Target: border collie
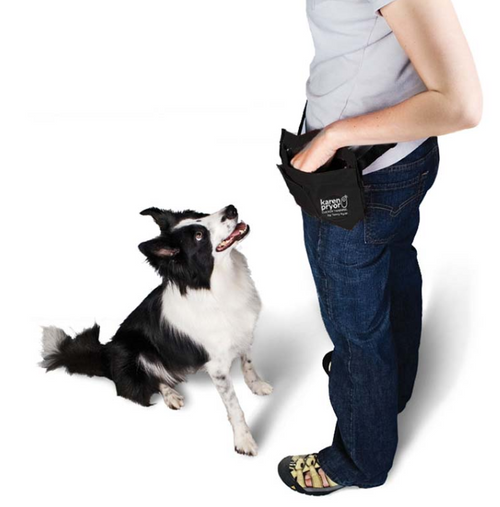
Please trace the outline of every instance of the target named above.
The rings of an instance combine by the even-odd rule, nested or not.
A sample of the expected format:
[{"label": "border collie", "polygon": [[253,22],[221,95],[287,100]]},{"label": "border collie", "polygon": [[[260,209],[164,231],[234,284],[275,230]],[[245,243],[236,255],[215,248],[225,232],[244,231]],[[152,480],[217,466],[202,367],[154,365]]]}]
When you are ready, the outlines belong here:
[{"label": "border collie", "polygon": [[99,328],[97,324],[72,338],[61,329],[54,327],[43,327],[43,361],[39,364],[48,371],[63,367],[70,373],[107,377],[115,383],[118,395],[144,406],[150,406],[150,397],[160,391],[168,407],[179,410],[183,405],[183,396],[173,388],[186,379],[186,375],[204,369],[212,380],[224,403],[233,429],[235,450],[240,454],[257,455],[257,446],[251,434],[234,390],[230,375],[231,364],[236,357],[240,359],[245,382],[253,393],[260,395],[270,394],[273,387],[260,378],[253,365],[251,355],[254,328],[261,308],[261,302],[243,254],[234,248],[250,231],[249,225],[238,221],[238,212],[232,204],[212,214],[201,213],[190,210],[179,212],[150,208],[140,213],[151,216],[160,228],[160,236],[139,245],[139,249],[162,278],[162,284],[153,290],[123,322],[110,342],[102,345],[99,340]]}]

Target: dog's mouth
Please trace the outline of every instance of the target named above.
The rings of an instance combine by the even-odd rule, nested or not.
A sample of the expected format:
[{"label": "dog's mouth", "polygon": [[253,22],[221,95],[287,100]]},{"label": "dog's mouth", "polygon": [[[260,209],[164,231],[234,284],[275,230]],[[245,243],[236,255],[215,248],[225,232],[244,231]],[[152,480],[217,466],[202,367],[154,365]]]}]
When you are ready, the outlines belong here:
[{"label": "dog's mouth", "polygon": [[247,224],[243,222],[239,222],[229,236],[219,243],[216,248],[216,252],[221,252],[232,246],[235,242],[239,241],[245,237],[249,232],[250,228]]}]

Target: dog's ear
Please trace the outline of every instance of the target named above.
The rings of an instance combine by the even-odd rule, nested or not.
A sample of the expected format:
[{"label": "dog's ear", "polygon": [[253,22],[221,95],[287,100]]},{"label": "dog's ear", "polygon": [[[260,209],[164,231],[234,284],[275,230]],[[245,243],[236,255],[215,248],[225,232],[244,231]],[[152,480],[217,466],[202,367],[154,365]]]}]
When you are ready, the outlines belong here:
[{"label": "dog's ear", "polygon": [[169,230],[174,226],[176,222],[174,214],[171,211],[157,208],[155,207],[151,207],[140,212],[141,215],[147,216],[151,216],[163,232],[164,231]]},{"label": "dog's ear", "polygon": [[157,238],[143,242],[138,246],[139,250],[147,257],[150,258],[152,257],[160,259],[169,259],[179,255],[180,249],[176,247],[170,245],[166,242],[164,238],[160,237]]}]

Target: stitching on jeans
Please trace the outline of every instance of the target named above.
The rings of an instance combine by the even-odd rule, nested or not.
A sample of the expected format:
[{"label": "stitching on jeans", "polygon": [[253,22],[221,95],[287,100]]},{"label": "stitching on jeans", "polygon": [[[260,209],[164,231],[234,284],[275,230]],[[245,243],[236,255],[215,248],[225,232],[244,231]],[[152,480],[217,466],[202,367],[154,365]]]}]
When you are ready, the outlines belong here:
[{"label": "stitching on jeans", "polygon": [[369,207],[372,209],[378,209],[388,211],[391,217],[397,217],[405,207],[413,201],[421,196],[421,190],[419,189],[417,193],[416,193],[406,200],[398,207],[396,211],[394,211],[394,208],[390,206],[381,204],[374,204]]},{"label": "stitching on jeans", "polygon": [[[420,202],[424,193],[425,187],[425,183],[427,180],[427,176],[429,175],[429,171],[424,171],[420,176],[420,180],[418,183],[418,190],[417,194],[403,202],[398,208],[397,211],[390,211],[391,217],[397,217],[405,207],[409,204],[416,198],[420,204]],[[418,209],[419,204],[417,204]]]},{"label": "stitching on jeans", "polygon": [[[371,204],[367,204],[367,209],[380,209],[388,212],[391,218],[396,218],[406,206],[416,200],[417,202],[416,210],[418,208],[425,192],[425,184],[430,171],[428,170],[419,175],[418,189],[417,193],[402,203],[394,213],[392,207],[383,205]],[[397,235],[398,231],[396,231],[387,238],[377,239],[373,237],[373,223],[369,219],[367,214],[365,222],[365,231],[364,238],[365,244],[377,244],[379,245],[388,243]]]},{"label": "stitching on jeans", "polygon": [[[354,435],[354,417],[353,413],[354,391],[354,385],[351,366],[352,362],[352,352],[350,340],[347,333],[343,332],[336,324],[330,303],[330,281],[323,262],[324,256],[322,255],[323,251],[324,234],[327,233],[326,228],[338,226],[328,224],[318,219],[319,223],[317,250],[317,258],[318,268],[320,271],[320,275],[323,281],[323,293],[322,298],[324,302],[327,317],[336,328],[341,335],[343,335],[347,343],[348,352],[347,371],[348,369],[350,387],[349,392],[350,403],[349,410],[349,440],[352,446],[352,453],[355,457],[356,445],[356,441]],[[345,234],[341,247],[343,252],[345,252],[347,242],[349,238],[349,234]]]},{"label": "stitching on jeans", "polygon": [[354,427],[353,404],[354,402],[354,384],[352,376],[351,366],[352,360],[352,353],[350,339],[346,336],[346,342],[347,340],[349,354],[348,363],[348,369],[350,384],[350,429],[349,429],[352,448],[352,454],[354,459],[356,456],[356,442],[353,429]]},{"label": "stitching on jeans", "polygon": [[321,279],[321,284],[319,288],[319,297],[323,300],[325,307],[326,313],[330,316],[331,312],[329,300],[328,296],[329,290],[329,286],[327,276],[324,267],[322,263],[322,252],[321,248],[323,240],[323,224],[321,220],[317,219],[318,225],[318,240],[316,246],[317,265]]},{"label": "stitching on jeans", "polygon": [[[348,351],[349,355],[347,365],[348,372],[349,376],[350,386],[349,393],[350,397],[349,418],[349,436],[350,442],[352,446],[352,454],[354,458],[356,455],[356,442],[354,434],[354,414],[353,410],[354,398],[354,384],[352,376],[352,371],[351,367],[352,361],[352,352],[350,339],[347,331],[346,333],[342,332],[345,337],[347,344]],[[352,233],[346,233],[344,236],[344,240],[342,243],[342,254],[343,256],[346,250],[346,245]],[[331,318],[334,320],[332,314]]]}]

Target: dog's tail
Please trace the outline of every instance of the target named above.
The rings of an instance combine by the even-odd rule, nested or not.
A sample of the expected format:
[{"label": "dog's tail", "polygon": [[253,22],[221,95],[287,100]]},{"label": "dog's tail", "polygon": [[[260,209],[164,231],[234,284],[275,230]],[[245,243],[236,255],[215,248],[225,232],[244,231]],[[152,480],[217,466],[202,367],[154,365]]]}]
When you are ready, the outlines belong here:
[{"label": "dog's tail", "polygon": [[108,357],[106,347],[99,342],[99,334],[100,328],[96,323],[93,327],[85,329],[74,338],[67,335],[62,329],[52,326],[43,328],[42,344],[43,348],[42,353],[43,360],[38,364],[50,371],[63,366],[69,374],[77,373],[89,376],[100,376],[111,378]]}]

